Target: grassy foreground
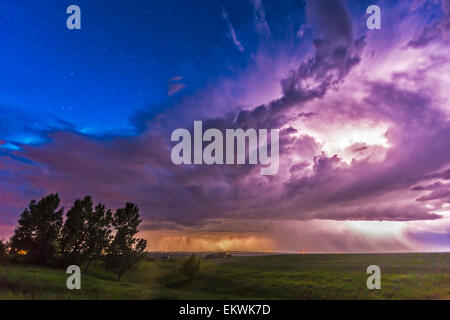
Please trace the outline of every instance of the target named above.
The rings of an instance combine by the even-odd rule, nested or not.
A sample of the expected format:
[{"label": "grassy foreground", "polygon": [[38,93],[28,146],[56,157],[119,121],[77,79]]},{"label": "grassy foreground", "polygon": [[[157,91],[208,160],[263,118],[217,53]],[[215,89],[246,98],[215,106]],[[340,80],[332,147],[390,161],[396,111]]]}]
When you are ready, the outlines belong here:
[{"label": "grassy foreground", "polygon": [[[318,255],[281,255],[250,257],[235,257],[228,259],[202,260],[202,268],[198,278],[192,281],[187,281],[177,272],[182,258],[154,262],[144,261],[136,272],[125,276],[120,283],[112,274],[103,270],[100,265],[94,265],[87,274],[82,274],[82,289],[71,291],[66,288],[67,274],[62,270],[16,265],[0,266],[0,299],[450,299],[450,254],[430,254]],[[379,265],[381,269],[381,290],[368,290],[366,286],[366,267],[372,264]]]}]

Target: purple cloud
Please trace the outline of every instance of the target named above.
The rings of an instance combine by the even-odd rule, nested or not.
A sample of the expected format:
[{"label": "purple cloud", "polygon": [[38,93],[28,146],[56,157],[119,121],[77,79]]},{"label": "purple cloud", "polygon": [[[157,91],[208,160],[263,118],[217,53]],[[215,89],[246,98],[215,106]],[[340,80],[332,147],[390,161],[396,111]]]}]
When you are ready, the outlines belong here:
[{"label": "purple cloud", "polygon": [[[199,244],[203,242],[195,232],[205,233],[211,241],[224,233],[252,233],[251,246],[257,243],[280,248],[295,246],[282,233],[272,234],[278,227],[287,230],[286,221],[294,221],[303,227],[312,221],[320,221],[315,230],[323,237],[322,248],[335,251],[338,247],[348,250],[374,250],[386,245],[399,250],[415,248],[406,236],[375,241],[376,245],[370,245],[370,239],[355,233],[345,235],[337,229],[325,230],[322,225],[330,226],[327,221],[334,221],[338,227],[349,221],[381,221],[403,222],[448,220],[439,212],[450,200],[449,184],[444,182],[450,179],[450,110],[446,71],[450,71],[449,45],[444,31],[448,29],[448,1],[443,2],[443,17],[432,26],[424,26],[418,36],[400,25],[398,32],[405,36],[389,48],[383,45],[388,39],[378,40],[371,35],[356,37],[351,16],[343,1],[308,1],[306,8],[308,18],[317,30],[311,53],[288,70],[279,82],[274,84],[276,94],[268,98],[265,91],[244,77],[237,80],[234,88],[227,79],[192,96],[179,95],[171,107],[149,112],[142,110],[132,121],[140,133],[135,136],[119,136],[99,137],[78,133],[69,128],[43,131],[46,142],[38,145],[20,145],[20,150],[9,151],[0,157],[0,171],[4,178],[0,187],[6,196],[0,198],[0,206],[10,214],[2,223],[11,223],[13,214],[31,198],[57,191],[67,203],[88,194],[112,207],[118,207],[128,200],[138,204],[145,219],[144,231],[154,231],[187,233]],[[175,166],[170,159],[170,133],[177,128],[184,127],[192,130],[193,121],[202,119],[205,128],[257,128],[280,129],[280,171],[275,177],[261,177],[258,166]],[[169,80],[168,94],[173,95],[184,87],[181,76]],[[238,86],[253,104],[237,103],[232,93]],[[245,50],[237,38],[225,10],[223,16],[227,22],[234,43],[240,51]],[[267,63],[253,71],[262,79],[273,74]],[[298,236],[310,249],[319,247],[309,238]],[[254,7],[259,16],[265,19],[260,1],[254,1]],[[258,26],[261,32],[269,33],[267,22]],[[270,240],[257,238],[258,233],[270,234]],[[419,241],[425,238],[411,233],[411,241]],[[175,242],[179,235],[165,234],[166,238]],[[280,58],[273,58],[273,65],[280,63],[286,69]],[[240,238],[227,234],[227,239]],[[357,244],[351,249],[351,240]]]}]

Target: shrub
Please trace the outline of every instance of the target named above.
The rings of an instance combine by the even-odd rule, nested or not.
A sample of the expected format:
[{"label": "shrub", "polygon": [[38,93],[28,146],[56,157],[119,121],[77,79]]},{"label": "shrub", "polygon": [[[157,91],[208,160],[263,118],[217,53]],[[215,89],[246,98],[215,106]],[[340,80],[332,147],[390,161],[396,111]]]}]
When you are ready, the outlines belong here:
[{"label": "shrub", "polygon": [[190,280],[191,280],[195,279],[200,270],[201,262],[194,253],[189,258],[184,261],[181,267],[180,272],[186,277]]}]

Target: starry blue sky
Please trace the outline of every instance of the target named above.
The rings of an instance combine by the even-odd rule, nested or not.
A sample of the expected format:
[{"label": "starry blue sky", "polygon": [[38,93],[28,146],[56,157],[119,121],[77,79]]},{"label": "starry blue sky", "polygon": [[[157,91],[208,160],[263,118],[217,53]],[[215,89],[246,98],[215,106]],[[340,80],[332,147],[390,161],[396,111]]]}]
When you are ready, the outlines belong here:
[{"label": "starry blue sky", "polygon": [[[245,1],[156,1],[102,1],[76,0],[82,11],[82,31],[73,31],[66,29],[66,8],[75,1],[36,1],[1,1],[0,8],[2,40],[0,44],[0,103],[1,119],[0,138],[10,142],[29,143],[39,142],[39,132],[50,127],[67,127],[87,134],[134,134],[134,128],[129,119],[139,109],[170,103],[167,91],[168,79],[181,76],[185,94],[196,91],[223,76],[232,76],[238,70],[246,67],[259,43],[253,26],[255,17],[252,5]],[[290,36],[302,22],[304,4],[300,1],[286,1],[281,4],[267,4],[268,18],[273,22],[272,41],[282,41]],[[222,10],[227,10],[230,20],[245,48],[243,52],[238,51],[230,38],[228,27],[222,16]]]}]

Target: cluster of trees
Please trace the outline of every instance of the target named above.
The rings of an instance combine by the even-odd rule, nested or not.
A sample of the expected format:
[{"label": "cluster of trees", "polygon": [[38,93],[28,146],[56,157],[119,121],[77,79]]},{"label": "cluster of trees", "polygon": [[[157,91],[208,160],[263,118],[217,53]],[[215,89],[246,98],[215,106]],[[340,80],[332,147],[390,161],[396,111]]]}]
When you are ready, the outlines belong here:
[{"label": "cluster of trees", "polygon": [[[90,196],[75,201],[73,205],[67,213],[65,221],[63,220],[64,208],[59,208],[60,200],[58,194],[52,194],[43,198],[37,203],[34,199],[23,212],[19,220],[18,225],[9,243],[9,255],[23,259],[27,262],[40,265],[65,265],[74,264],[84,266],[86,271],[95,260],[101,260],[105,262],[105,267],[115,273],[120,279],[125,272],[136,267],[143,256],[147,245],[146,240],[135,238],[141,221],[138,207],[132,203],[126,203],[125,207],[115,211],[107,210],[103,204],[94,205]],[[0,246],[0,259],[2,252],[6,252],[6,245],[2,242]]]}]

